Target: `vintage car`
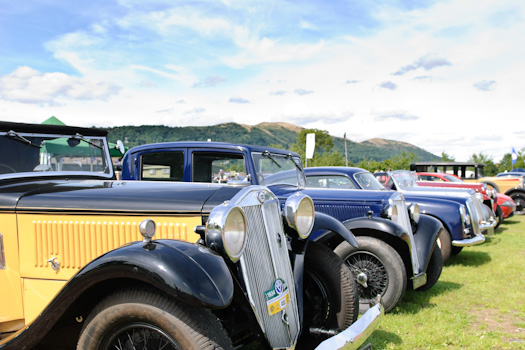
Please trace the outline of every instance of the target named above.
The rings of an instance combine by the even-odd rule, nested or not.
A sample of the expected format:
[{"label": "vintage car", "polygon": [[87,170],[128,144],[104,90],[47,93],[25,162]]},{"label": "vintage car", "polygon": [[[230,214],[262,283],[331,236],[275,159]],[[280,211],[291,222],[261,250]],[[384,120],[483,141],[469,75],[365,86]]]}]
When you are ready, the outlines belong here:
[{"label": "vintage car", "polygon": [[436,172],[441,172],[453,174],[459,177],[466,182],[473,182],[484,183],[498,192],[510,196],[516,204],[515,214],[525,214],[525,176],[497,176],[487,177],[483,176],[483,172],[484,164],[467,162],[463,163],[451,162],[415,162],[410,165],[410,170],[421,172],[431,171]]},{"label": "vintage car", "polygon": [[299,190],[313,199],[316,211],[335,217],[354,233],[360,248],[355,248],[345,242],[340,235],[335,235],[329,230],[316,230],[309,238],[332,249],[347,261],[355,275],[358,284],[361,310],[365,310],[370,301],[381,295],[385,311],[390,311],[401,300],[407,287],[419,290],[425,290],[433,286],[439,278],[443,263],[440,249],[435,245],[442,225],[435,219],[426,215],[420,215],[418,205],[407,207],[402,195],[395,193],[358,191],[351,193],[321,189],[307,188],[300,156],[296,153],[274,148],[215,142],[167,142],[134,147],[127,152],[122,162],[122,177],[127,180],[154,181],[179,181],[213,183],[221,169],[229,185],[251,184],[268,186],[283,203]]},{"label": "vintage car", "polygon": [[407,170],[396,170],[391,172],[375,172],[374,175],[387,189],[391,189],[399,191],[403,193],[409,193],[413,195],[451,200],[463,204],[467,207],[471,205],[472,210],[469,211],[469,215],[472,215],[472,219],[475,219],[481,233],[493,233],[496,222],[494,215],[493,209],[484,203],[484,199],[482,195],[471,189],[455,188],[424,187],[417,184],[417,176],[415,172],[411,172]]},{"label": "vintage car", "polygon": [[[476,233],[477,225],[472,221],[475,216],[470,213],[473,209],[473,205],[468,205],[471,201],[463,200],[461,204],[448,198],[441,198],[430,196],[425,196],[415,193],[402,191],[407,204],[417,203],[421,212],[436,218],[441,222],[444,228],[439,237],[439,243],[444,261],[448,260],[451,255],[458,254],[462,248],[483,243],[485,239],[481,232]],[[324,187],[381,191],[387,190],[374,175],[388,179],[387,173],[379,173],[373,174],[364,169],[355,167],[314,167],[305,169],[308,187]]]},{"label": "vintage car", "polygon": [[0,350],[43,349],[235,349],[255,345],[258,349],[313,348],[318,345],[320,349],[359,348],[385,313],[379,301],[357,321],[358,311],[357,288],[351,272],[341,258],[321,244],[306,239],[313,230],[329,229],[344,235],[355,245],[355,238],[339,221],[314,211],[312,199],[296,191],[283,206],[266,186],[226,186],[206,184],[116,181],[105,131],[91,128],[0,122],[0,209]]},{"label": "vintage car", "polygon": [[516,208],[515,204],[511,197],[497,192],[483,183],[477,183],[465,182],[455,175],[443,173],[422,172],[417,173],[418,179],[417,184],[420,186],[448,187],[457,188],[470,188],[484,195],[484,203],[493,208],[497,222],[496,228],[507,218],[513,215]]}]

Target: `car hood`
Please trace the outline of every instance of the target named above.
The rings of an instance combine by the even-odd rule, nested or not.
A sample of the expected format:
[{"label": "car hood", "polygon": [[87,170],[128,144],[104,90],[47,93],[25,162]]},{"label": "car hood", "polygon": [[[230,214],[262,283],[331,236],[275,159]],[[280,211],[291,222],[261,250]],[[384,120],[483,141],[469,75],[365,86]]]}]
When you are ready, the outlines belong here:
[{"label": "car hood", "polygon": [[187,213],[195,213],[208,212],[215,206],[232,197],[241,188],[209,184],[124,181],[76,181],[58,180],[60,181],[30,182],[0,187],[0,206],[1,210],[34,211],[67,211],[72,212],[100,211],[122,213],[146,213],[150,214]]},{"label": "car hood", "polygon": [[354,202],[365,203],[380,203],[387,202],[393,195],[391,191],[354,190],[350,189],[333,189],[300,187],[288,185],[270,185],[269,187],[276,195],[280,199],[289,197],[291,195],[299,191],[311,197],[316,202],[343,202],[350,203]]}]

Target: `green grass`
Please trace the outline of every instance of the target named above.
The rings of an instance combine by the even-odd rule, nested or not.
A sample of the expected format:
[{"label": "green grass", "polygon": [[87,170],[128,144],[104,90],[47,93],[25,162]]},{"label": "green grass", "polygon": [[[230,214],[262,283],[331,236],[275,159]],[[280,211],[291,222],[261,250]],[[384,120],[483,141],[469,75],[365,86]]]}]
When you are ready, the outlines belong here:
[{"label": "green grass", "polygon": [[525,349],[525,216],[515,216],[506,220],[496,231],[495,234],[487,236],[484,244],[463,249],[457,256],[453,256],[445,265],[441,277],[434,287],[425,292],[407,291],[403,299],[393,311],[385,316],[379,328],[368,339],[375,349],[501,349]]}]

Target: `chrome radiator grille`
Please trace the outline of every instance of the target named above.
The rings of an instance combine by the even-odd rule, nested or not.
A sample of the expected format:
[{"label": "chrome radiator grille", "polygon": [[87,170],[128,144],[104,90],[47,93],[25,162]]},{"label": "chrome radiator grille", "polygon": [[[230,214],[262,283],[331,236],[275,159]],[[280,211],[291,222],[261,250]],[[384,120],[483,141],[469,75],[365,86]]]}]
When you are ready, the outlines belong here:
[{"label": "chrome radiator grille", "polygon": [[405,200],[402,194],[396,192],[389,200],[390,204],[392,204],[396,206],[398,214],[397,219],[393,221],[395,222],[405,229],[408,234],[413,234],[410,219],[408,215],[408,212]]},{"label": "chrome radiator grille", "polygon": [[469,213],[471,219],[471,223],[473,228],[473,234],[477,234],[481,233],[479,224],[481,219],[480,215],[482,215],[481,207],[479,213],[478,211],[475,202],[471,199],[473,198],[468,198],[466,204],[468,213]]},{"label": "chrome radiator grille", "polygon": [[[245,212],[248,223],[248,234],[246,248],[240,260],[243,278],[246,285],[249,299],[256,314],[260,325],[272,348],[288,348],[295,344],[300,329],[294,278],[289,258],[287,244],[283,229],[278,200],[268,191],[262,190],[265,195],[265,200],[264,204],[253,205],[252,201],[249,206],[242,202],[238,203]],[[287,307],[283,310],[272,315],[269,314],[265,293],[273,287],[275,281],[280,278],[286,282],[290,298]],[[261,191],[257,193],[260,197]]]}]

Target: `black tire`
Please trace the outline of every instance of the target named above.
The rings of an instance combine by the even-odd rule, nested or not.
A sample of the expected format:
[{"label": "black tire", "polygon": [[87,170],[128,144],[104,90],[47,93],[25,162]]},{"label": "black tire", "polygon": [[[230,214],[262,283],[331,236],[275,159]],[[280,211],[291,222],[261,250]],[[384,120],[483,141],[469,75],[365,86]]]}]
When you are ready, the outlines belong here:
[{"label": "black tire", "polygon": [[77,346],[77,350],[96,350],[123,349],[157,349],[160,344],[166,345],[163,349],[168,350],[175,349],[179,350],[218,349],[233,349],[231,342],[219,321],[209,310],[193,307],[179,303],[159,293],[144,289],[128,289],[119,291],[109,296],[100,302],[87,318],[82,330]]},{"label": "black tire", "polygon": [[429,289],[435,285],[439,279],[442,272],[443,266],[443,261],[442,252],[440,248],[436,245],[433,251],[426,271],[427,275],[427,283],[416,290],[417,291],[425,291]]},{"label": "black tire", "polygon": [[447,229],[444,228],[440,233],[438,237],[438,242],[437,242],[442,254],[442,258],[443,262],[446,262],[450,257],[452,253],[451,235],[450,234]]},{"label": "black tire", "polygon": [[496,224],[495,229],[497,229],[501,224],[504,220],[504,218],[502,210],[499,205],[496,208],[495,218],[497,223]]},{"label": "black tire", "polygon": [[392,310],[402,298],[406,289],[407,283],[407,278],[405,266],[399,254],[388,244],[375,238],[366,236],[355,237],[360,247],[356,248],[345,242],[342,243],[333,251],[338,255],[348,264],[356,279],[360,273],[364,273],[367,277],[367,286],[357,283],[359,293],[360,311],[364,311],[370,307],[370,303],[380,294],[386,312]]},{"label": "black tire", "polygon": [[453,246],[452,245],[451,254],[455,256],[456,255],[457,255],[462,251],[463,247],[459,247]]},{"label": "black tire", "polygon": [[304,311],[303,334],[301,341],[297,348],[309,348],[316,345],[324,339],[310,335],[309,328],[318,328],[342,330],[346,328],[356,321],[359,313],[359,302],[357,288],[352,273],[343,260],[327,247],[319,243],[311,241],[308,245],[305,258],[304,284],[303,288],[304,296]]},{"label": "black tire", "polygon": [[515,215],[521,215],[525,214],[525,195],[518,193],[514,193],[516,194],[511,194],[511,197],[514,201],[516,205]]}]

